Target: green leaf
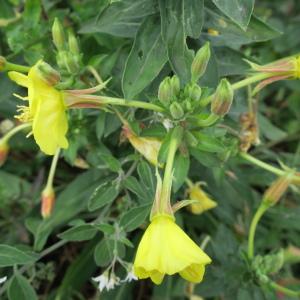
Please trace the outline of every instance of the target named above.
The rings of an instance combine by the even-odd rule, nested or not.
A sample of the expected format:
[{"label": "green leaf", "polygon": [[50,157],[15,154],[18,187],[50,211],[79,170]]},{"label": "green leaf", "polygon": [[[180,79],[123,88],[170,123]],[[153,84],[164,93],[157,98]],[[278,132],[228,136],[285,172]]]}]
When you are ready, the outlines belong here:
[{"label": "green leaf", "polygon": [[153,200],[152,195],[147,192],[147,188],[146,190],[143,185],[134,177],[133,176],[129,176],[123,183],[125,188],[129,189],[132,192],[137,195],[141,203],[150,202]]},{"label": "green leaf", "polygon": [[143,224],[150,212],[151,206],[152,205],[149,204],[137,207],[136,207],[125,213],[122,217],[120,221],[120,226],[127,232],[133,231],[137,228],[142,224]]},{"label": "green leaf", "polygon": [[96,133],[98,140],[102,140],[101,139],[103,135],[105,130],[105,126],[106,114],[104,111],[100,111],[96,121]]},{"label": "green leaf", "polygon": [[155,176],[153,171],[147,162],[143,161],[141,161],[138,165],[137,170],[140,178],[143,185],[153,193],[155,191],[156,187],[156,181]]},{"label": "green leaf", "polygon": [[159,20],[156,16],[150,16],[143,22],[138,31],[133,46],[126,62],[122,83],[123,92],[126,99],[132,99],[151,83],[154,78],[159,74],[167,60],[167,56],[166,49],[161,36],[161,32]]},{"label": "green leaf", "polygon": [[211,41],[213,46],[227,46],[231,48],[250,43],[255,42],[260,42],[269,40],[279,36],[282,33],[277,30],[253,15],[248,26],[247,31],[244,31],[238,26],[229,19],[207,8],[205,10],[205,22],[204,22],[206,29],[212,28],[220,33],[216,36],[207,35],[207,38]]},{"label": "green leaf", "polygon": [[175,157],[174,164],[173,184],[173,191],[176,192],[177,192],[184,182],[188,175],[190,165],[190,161],[189,154],[183,154],[179,152],[178,152]]},{"label": "green leaf", "polygon": [[114,180],[110,179],[109,181],[103,183],[97,187],[92,195],[88,201],[88,209],[91,211],[98,209],[104,206],[113,202],[118,195],[119,194],[119,190],[116,185],[116,183]]},{"label": "green leaf", "polygon": [[100,32],[122,37],[134,37],[138,28],[144,17],[151,15],[155,13],[157,9],[155,5],[154,6],[155,0],[138,0],[136,1],[126,0],[124,1],[120,1],[114,2],[108,6],[108,8],[102,12],[99,16],[82,26],[80,33],[93,33]]},{"label": "green leaf", "polygon": [[9,300],[38,300],[38,298],[33,288],[25,277],[19,274],[15,274],[8,288],[8,296]]},{"label": "green leaf", "polygon": [[93,238],[97,232],[97,227],[96,229],[93,225],[87,224],[83,224],[85,225],[80,225],[69,229],[64,232],[59,234],[58,237],[64,240],[69,241],[80,241],[89,240]]},{"label": "green leaf", "polygon": [[30,263],[32,263],[37,259],[37,255],[33,253],[27,253],[20,250],[14,247],[8,245],[2,244],[0,246],[0,267],[4,267],[16,265],[22,265]]},{"label": "green leaf", "polygon": [[204,1],[202,0],[185,0],[184,9],[184,21],[185,29],[187,36],[189,36],[196,39],[200,37],[201,32],[203,24],[204,16]]},{"label": "green leaf", "polygon": [[254,6],[254,4],[255,0],[213,0],[214,4],[226,15],[244,30],[246,30],[249,23]]},{"label": "green leaf", "polygon": [[172,68],[174,72],[178,75],[180,79],[182,84],[189,81],[191,76],[190,71],[191,64],[194,57],[193,51],[189,50],[186,43],[187,31],[186,33],[185,22],[184,9],[186,0],[159,0],[159,4],[161,17],[162,32],[162,36],[166,44],[167,48],[169,61]]},{"label": "green leaf", "polygon": [[42,9],[41,2],[40,0],[26,0],[25,5],[25,10],[23,16],[26,22],[32,26],[36,25],[39,21]]}]

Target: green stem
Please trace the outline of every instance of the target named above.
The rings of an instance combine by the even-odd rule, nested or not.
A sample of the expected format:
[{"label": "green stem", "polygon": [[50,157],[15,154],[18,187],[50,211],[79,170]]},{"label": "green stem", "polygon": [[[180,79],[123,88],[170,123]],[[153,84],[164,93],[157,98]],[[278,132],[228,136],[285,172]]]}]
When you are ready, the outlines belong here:
[{"label": "green stem", "polygon": [[[241,152],[240,155],[241,157],[250,162],[272,173],[279,176],[286,174],[286,171],[279,169],[268,164],[252,156],[247,153]],[[292,181],[295,183],[300,183],[300,176],[294,175],[293,174]]]},{"label": "green stem", "polygon": [[60,148],[58,148],[54,156],[53,157],[49,173],[47,182],[46,189],[51,189],[53,186],[53,182],[57,165],[59,157],[60,152]]},{"label": "green stem", "polygon": [[268,78],[272,76],[272,73],[261,73],[254,75],[244,79],[236,83],[232,84],[232,86],[233,90],[237,90],[244,87],[254,83],[261,80]]},{"label": "green stem", "polygon": [[0,139],[0,141],[6,143],[8,142],[10,138],[20,131],[24,129],[33,126],[29,123],[24,123],[26,124],[22,124],[15,127],[11,130],[5,135]]},{"label": "green stem", "polygon": [[265,203],[261,203],[261,204],[255,214],[251,222],[249,233],[248,242],[248,257],[249,259],[253,259],[254,255],[254,242],[256,229],[259,221],[263,215],[264,213],[268,208]]},{"label": "green stem", "polygon": [[288,288],[282,286],[276,283],[276,282],[271,281],[270,280],[269,285],[276,290],[285,294],[286,295],[293,297],[299,298],[300,296],[300,291],[295,291]]},{"label": "green stem", "polygon": [[160,200],[160,213],[164,213],[168,212],[171,206],[170,201],[170,192],[172,187],[173,173],[173,165],[176,152],[181,140],[183,134],[183,130],[182,127],[178,126],[179,127],[175,127],[172,133],[170,142],[169,144],[168,155],[164,172],[164,175],[162,185],[162,190]]},{"label": "green stem", "polygon": [[200,119],[200,120],[198,119],[196,123],[198,126],[203,127],[207,127],[212,125],[220,119],[221,118],[217,115],[212,113],[213,114],[211,114],[205,119]]},{"label": "green stem", "polygon": [[11,62],[6,61],[4,68],[5,71],[15,71],[23,73],[28,73],[30,69],[30,67],[17,64],[9,63]]},{"label": "green stem", "polygon": [[89,104],[101,107],[101,106],[106,105],[116,105],[130,107],[141,108],[151,110],[158,112],[164,112],[164,108],[161,107],[151,103],[141,101],[131,100],[127,100],[119,98],[104,96],[79,96],[81,97],[73,96],[73,97],[68,95],[66,98],[66,104],[67,106],[76,108],[77,104],[79,108],[81,106],[79,105]]}]

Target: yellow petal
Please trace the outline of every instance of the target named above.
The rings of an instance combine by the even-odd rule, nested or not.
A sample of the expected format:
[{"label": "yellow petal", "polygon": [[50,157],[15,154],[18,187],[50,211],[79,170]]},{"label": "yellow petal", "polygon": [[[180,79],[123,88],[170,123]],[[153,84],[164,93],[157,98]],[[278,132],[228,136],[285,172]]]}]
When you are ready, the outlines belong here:
[{"label": "yellow petal", "polygon": [[140,278],[145,278],[150,277],[152,281],[158,284],[161,282],[164,274],[172,275],[176,273],[180,273],[186,279],[193,282],[199,282],[202,280],[204,272],[204,266],[212,261],[196,244],[195,244],[174,221],[170,216],[161,215],[159,216],[155,216],[146,231],[138,247],[134,265],[135,274]]},{"label": "yellow petal", "polygon": [[29,81],[28,76],[18,72],[14,71],[10,71],[9,73],[8,71],[8,75],[11,80],[16,82],[17,84],[22,86],[24,87],[28,87],[29,85]]}]

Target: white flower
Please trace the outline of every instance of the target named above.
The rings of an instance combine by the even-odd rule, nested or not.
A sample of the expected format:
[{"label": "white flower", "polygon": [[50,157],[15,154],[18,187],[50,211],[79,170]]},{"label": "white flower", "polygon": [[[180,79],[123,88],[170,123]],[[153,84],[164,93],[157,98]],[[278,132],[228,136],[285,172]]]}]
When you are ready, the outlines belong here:
[{"label": "white flower", "polygon": [[124,277],[126,278],[121,281],[123,282],[130,282],[134,280],[138,280],[138,279],[134,273],[135,272],[131,271],[129,272],[128,272],[126,277]]},{"label": "white flower", "polygon": [[4,283],[7,279],[7,276],[0,278],[0,284]]},{"label": "white flower", "polygon": [[108,276],[106,276],[108,275],[104,273],[99,276],[94,278],[92,278],[92,280],[99,283],[98,286],[98,287],[101,293],[105,287],[107,287],[109,280]]},{"label": "white flower", "polygon": [[108,276],[108,272],[104,272],[104,273],[97,277],[91,279],[94,281],[99,283],[98,286],[98,287],[101,293],[106,287],[107,290],[111,290],[112,289],[116,286],[120,284],[120,278],[116,276],[113,274],[110,275],[112,276]]}]

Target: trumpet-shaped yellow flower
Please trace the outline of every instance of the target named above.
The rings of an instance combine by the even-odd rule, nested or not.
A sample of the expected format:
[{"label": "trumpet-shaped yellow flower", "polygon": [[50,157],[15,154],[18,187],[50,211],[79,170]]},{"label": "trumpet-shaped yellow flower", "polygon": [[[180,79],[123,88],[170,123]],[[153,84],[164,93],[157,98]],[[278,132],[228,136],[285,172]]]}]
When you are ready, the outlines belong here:
[{"label": "trumpet-shaped yellow flower", "polygon": [[166,274],[171,275],[178,273],[185,279],[191,282],[198,283],[202,281],[205,270],[205,265],[210,263],[211,259],[195,244],[175,222],[174,218],[170,215],[157,215],[152,218],[151,223],[144,234],[138,248],[134,264],[134,272],[137,277],[141,279],[150,277],[155,284],[160,284]]},{"label": "trumpet-shaped yellow flower", "polygon": [[193,203],[189,206],[190,210],[193,214],[200,214],[204,212],[217,206],[217,203],[208,196],[201,188],[200,183],[196,183],[198,184],[191,185],[188,191],[190,200],[197,200],[197,202]]},{"label": "trumpet-shaped yellow flower", "polygon": [[32,67],[27,75],[15,71],[9,72],[9,77],[18,84],[28,89],[28,97],[23,98],[24,100],[28,100],[29,105],[19,107],[20,115],[16,118],[25,123],[32,123],[32,130],[34,138],[42,151],[49,155],[54,155],[58,147],[59,148],[68,148],[68,142],[66,138],[66,134],[68,129],[68,124],[65,110],[66,110],[63,97],[63,93],[55,89],[42,75],[39,68],[44,62],[40,61]]}]

